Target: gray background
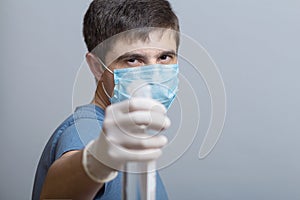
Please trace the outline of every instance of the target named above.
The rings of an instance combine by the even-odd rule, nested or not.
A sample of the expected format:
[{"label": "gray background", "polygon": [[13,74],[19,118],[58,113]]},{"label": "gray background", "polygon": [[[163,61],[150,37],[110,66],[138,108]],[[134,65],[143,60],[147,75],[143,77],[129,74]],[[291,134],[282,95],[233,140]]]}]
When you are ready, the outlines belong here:
[{"label": "gray background", "polygon": [[[179,160],[161,171],[171,199],[202,199],[209,200],[256,199],[293,200],[300,199],[300,163],[299,159],[300,145],[300,105],[300,82],[299,78],[300,71],[299,40],[300,30],[300,2],[295,0],[251,0],[245,1],[231,0],[221,1],[171,0],[173,6],[181,21],[182,32],[192,37],[206,48],[218,66],[224,80],[228,101],[226,124],[219,142],[213,152],[204,160],[198,160],[198,152],[204,134],[199,134],[191,146]],[[86,51],[81,33],[83,16],[90,1],[57,0],[49,1],[28,0],[24,1],[16,1],[2,0],[0,4],[1,45],[0,58],[1,123],[0,130],[1,135],[0,146],[1,159],[0,170],[1,183],[0,190],[0,199],[30,199],[34,175],[38,160],[46,141],[54,130],[72,111],[72,89],[76,73],[83,60]]]}]

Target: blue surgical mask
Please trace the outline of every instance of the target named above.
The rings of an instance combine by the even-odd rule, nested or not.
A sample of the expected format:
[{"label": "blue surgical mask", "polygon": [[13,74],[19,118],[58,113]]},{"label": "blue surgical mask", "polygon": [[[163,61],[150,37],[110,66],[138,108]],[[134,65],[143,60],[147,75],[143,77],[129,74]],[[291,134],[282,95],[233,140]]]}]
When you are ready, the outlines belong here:
[{"label": "blue surgical mask", "polygon": [[164,65],[160,64],[151,65],[136,67],[119,69],[115,69],[113,72],[105,66],[114,76],[114,89],[112,98],[107,93],[102,82],[102,86],[104,91],[109,98],[111,103],[121,102],[134,96],[149,97],[158,101],[164,105],[168,109],[174,100],[178,89],[178,64]]}]

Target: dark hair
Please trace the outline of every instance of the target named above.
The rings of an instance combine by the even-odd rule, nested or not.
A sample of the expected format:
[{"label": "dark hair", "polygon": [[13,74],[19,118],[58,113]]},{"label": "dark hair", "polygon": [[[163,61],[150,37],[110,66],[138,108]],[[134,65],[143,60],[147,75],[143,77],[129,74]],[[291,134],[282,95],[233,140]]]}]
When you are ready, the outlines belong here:
[{"label": "dark hair", "polygon": [[[127,31],[132,29],[152,27],[171,29],[179,33],[179,24],[177,16],[173,12],[169,2],[165,0],[94,0],[90,5],[84,17],[83,28],[84,39],[88,49],[91,52],[99,44],[111,37],[122,32]],[[176,37],[177,47],[179,42],[179,36]],[[152,29],[145,29],[150,31],[146,32],[147,36]],[[145,34],[139,38],[145,38]]]}]

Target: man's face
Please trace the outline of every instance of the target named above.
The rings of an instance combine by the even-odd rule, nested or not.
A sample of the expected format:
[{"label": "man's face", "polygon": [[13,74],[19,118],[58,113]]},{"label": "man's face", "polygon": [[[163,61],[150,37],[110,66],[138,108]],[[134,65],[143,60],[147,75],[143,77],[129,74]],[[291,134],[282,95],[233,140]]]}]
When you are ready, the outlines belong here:
[{"label": "man's face", "polygon": [[[163,33],[156,31],[154,31],[149,34],[149,40],[145,41],[138,40],[130,43],[126,40],[117,40],[113,47],[107,54],[105,59],[105,63],[107,63],[109,69],[112,71],[115,69],[119,69],[133,67],[156,64],[173,64],[177,63],[177,47],[175,37],[173,32],[169,31],[164,31]],[[103,74],[102,79],[104,86],[107,92],[112,96],[114,85],[113,75],[107,69]]]}]

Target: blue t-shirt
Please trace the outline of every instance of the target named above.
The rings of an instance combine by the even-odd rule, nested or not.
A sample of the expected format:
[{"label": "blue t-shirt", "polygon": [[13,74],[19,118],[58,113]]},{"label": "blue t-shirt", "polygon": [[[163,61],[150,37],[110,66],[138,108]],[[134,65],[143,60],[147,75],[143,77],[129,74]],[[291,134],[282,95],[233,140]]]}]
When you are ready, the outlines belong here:
[{"label": "blue t-shirt", "polygon": [[[88,142],[98,137],[101,130],[102,124],[104,117],[104,110],[97,106],[90,104],[76,108],[75,112],[62,123],[55,131],[49,140],[45,147],[40,159],[36,173],[34,185],[32,195],[32,200],[39,200],[40,195],[44,181],[46,177],[47,172],[49,168],[55,160],[59,158],[65,153],[72,150],[78,150],[83,149]],[[117,177],[103,186],[94,199],[99,200],[116,200],[121,199],[122,184],[122,173],[119,173]],[[156,200],[164,200],[168,199],[166,191],[162,182],[159,175],[157,175],[156,196]]]}]

